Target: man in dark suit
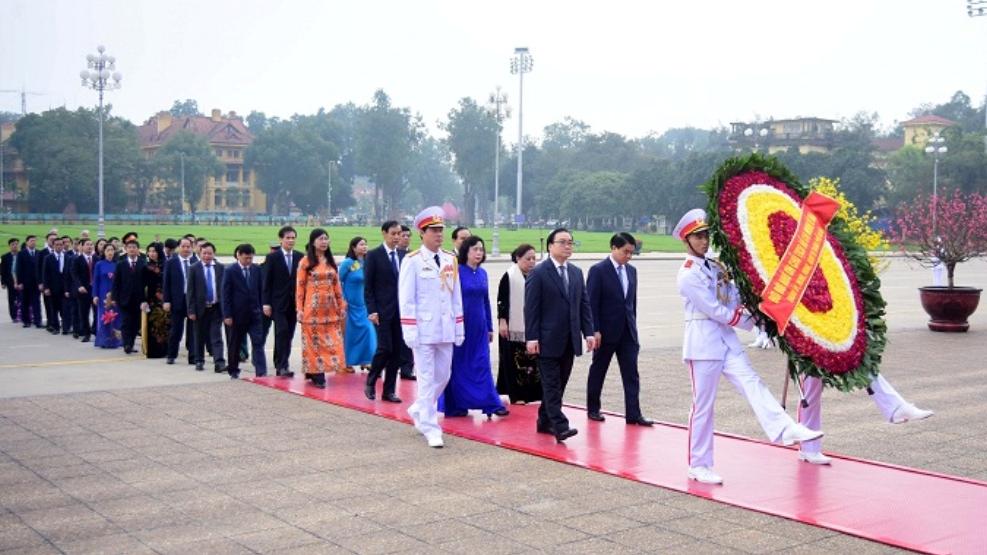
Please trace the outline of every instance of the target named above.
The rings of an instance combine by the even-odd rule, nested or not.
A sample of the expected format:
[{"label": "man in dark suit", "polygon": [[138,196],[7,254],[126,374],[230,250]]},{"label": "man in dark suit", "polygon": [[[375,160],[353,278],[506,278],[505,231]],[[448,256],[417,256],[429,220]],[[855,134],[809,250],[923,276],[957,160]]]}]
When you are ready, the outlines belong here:
[{"label": "man in dark suit", "polygon": [[33,324],[38,328],[42,327],[40,295],[40,277],[38,271],[38,262],[39,254],[36,249],[36,236],[28,235],[25,240],[25,248],[19,251],[16,260],[16,270],[14,276],[17,288],[21,295],[21,311],[23,327],[28,328]]},{"label": "man in dark suit", "polygon": [[365,284],[364,288],[368,317],[376,326],[378,342],[365,386],[365,396],[371,400],[376,399],[376,383],[383,371],[384,377],[382,399],[391,402],[401,402],[395,393],[398,370],[402,363],[405,348],[400,323],[398,304],[398,273],[405,253],[397,248],[401,237],[401,226],[397,221],[389,220],[382,224],[383,243],[378,247],[368,252],[365,258],[364,268]]},{"label": "man in dark suit", "polygon": [[200,261],[190,267],[187,295],[188,305],[188,317],[193,323],[193,354],[196,371],[203,371],[206,347],[210,346],[209,351],[213,358],[215,372],[220,373],[226,371],[223,345],[222,324],[223,317],[221,304],[223,275],[223,265],[214,260],[215,246],[207,241],[200,248]]},{"label": "man in dark suit", "polygon": [[78,332],[82,342],[89,342],[93,327],[93,317],[95,309],[92,302],[92,279],[96,260],[93,252],[94,246],[91,239],[86,238],[81,240],[81,253],[72,261],[71,274],[72,288],[74,289],[78,312]]},{"label": "man in dark suit", "polygon": [[233,380],[239,378],[240,346],[245,336],[249,336],[251,345],[251,357],[256,376],[261,377],[266,375],[267,370],[264,350],[262,316],[262,288],[260,267],[252,262],[255,252],[252,244],[242,244],[237,247],[237,263],[225,268],[221,289],[221,308],[225,323],[230,329],[228,340],[228,373]]},{"label": "man in dark suit", "polygon": [[654,422],[642,416],[639,401],[639,389],[638,356],[640,348],[636,320],[637,269],[629,264],[636,246],[634,237],[625,231],[612,235],[610,242],[611,255],[590,268],[587,278],[587,291],[596,332],[597,348],[593,354],[588,376],[587,389],[587,410],[589,419],[602,422],[606,419],[601,413],[601,394],[607,371],[612,358],[616,354],[623,384],[626,422],[633,425],[652,426]]},{"label": "man in dark suit", "polygon": [[[63,245],[63,252],[65,256],[65,260],[63,265],[62,278],[65,293],[64,293],[62,305],[62,320],[68,324],[68,331],[73,334],[74,338],[79,339],[79,334],[78,311],[76,297],[76,291],[72,284],[72,269],[77,252],[74,248],[73,240],[66,235],[61,238]],[[63,334],[65,333],[63,324]]]},{"label": "man in dark suit", "polygon": [[65,255],[62,249],[63,243],[59,239],[53,243],[51,252],[42,262],[42,276],[43,294],[45,298],[47,311],[47,330],[54,335],[61,333],[68,334],[68,324],[63,317],[63,309],[65,292],[63,272],[65,264]]},{"label": "man in dark suit", "polygon": [[186,295],[188,268],[197,261],[191,254],[192,246],[192,240],[184,236],[179,242],[177,253],[167,261],[164,268],[162,281],[163,301],[163,308],[170,313],[171,319],[167,356],[167,364],[174,364],[184,334],[186,338],[186,350],[188,354],[188,364],[194,364],[191,349],[191,322],[187,320],[187,300]]},{"label": "man in dark suit", "polygon": [[123,347],[126,354],[133,354],[135,339],[140,329],[141,311],[147,307],[145,282],[144,278],[146,263],[140,258],[139,245],[136,239],[130,238],[125,246],[125,254],[117,263],[113,282],[112,295],[120,309]]},{"label": "man in dark suit", "polygon": [[58,333],[58,328],[57,315],[53,314],[53,303],[50,295],[44,295],[45,273],[47,266],[47,260],[54,252],[54,244],[59,236],[53,231],[49,231],[46,237],[45,246],[39,250],[36,259],[36,264],[39,287],[41,295],[45,317],[45,326],[46,330],[52,333]]},{"label": "man in dark suit", "polygon": [[272,319],[275,332],[273,360],[277,375],[283,377],[293,377],[293,372],[289,371],[289,357],[297,323],[297,316],[295,300],[295,290],[298,264],[303,256],[301,252],[294,250],[297,234],[296,230],[290,226],[284,226],[279,231],[280,248],[271,252],[266,256],[263,267],[264,284],[263,289],[263,312],[265,316]]},{"label": "man in dark suit", "polygon": [[[417,379],[414,369],[414,360],[412,350],[402,340],[401,344],[402,348],[402,361],[399,374],[401,379],[412,380]],[[410,245],[411,233],[410,229],[407,225],[401,224],[401,238],[397,247],[402,257],[407,253]]]},{"label": "man in dark suit", "polygon": [[562,399],[571,372],[574,356],[582,355],[582,341],[584,337],[587,350],[594,351],[596,344],[592,316],[581,270],[567,262],[572,253],[573,242],[571,232],[561,228],[550,232],[548,239],[550,257],[537,265],[526,281],[524,306],[526,345],[529,353],[537,355],[543,391],[543,401],[539,407],[537,432],[550,433],[560,442],[579,433],[569,423],[562,411]]},{"label": "man in dark suit", "polygon": [[0,285],[7,291],[8,308],[11,319],[14,323],[18,322],[17,303],[19,295],[15,286],[13,269],[15,260],[18,252],[20,243],[18,239],[11,237],[8,241],[9,252],[4,254],[0,258]]}]

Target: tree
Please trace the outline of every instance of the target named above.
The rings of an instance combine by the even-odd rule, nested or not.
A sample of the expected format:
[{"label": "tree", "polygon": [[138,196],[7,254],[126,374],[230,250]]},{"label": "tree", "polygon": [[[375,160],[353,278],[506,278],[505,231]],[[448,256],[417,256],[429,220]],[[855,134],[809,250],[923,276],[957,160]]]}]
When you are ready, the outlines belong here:
[{"label": "tree", "polygon": [[252,110],[245,119],[248,129],[255,135],[266,128],[268,125],[268,119],[265,113],[253,110]]},{"label": "tree", "polygon": [[[15,131],[9,140],[24,162],[30,186],[28,202],[32,212],[60,212],[73,208],[78,211],[92,213],[98,210],[98,113],[94,110],[80,108],[74,111],[59,108],[39,114],[30,114],[19,120]],[[108,116],[104,122],[104,199],[106,211],[121,211],[126,203],[125,184],[132,179],[140,157],[136,129],[132,124],[120,118]],[[105,109],[108,115],[112,108],[108,106]]]},{"label": "tree", "polygon": [[958,123],[963,132],[984,132],[984,117],[983,106],[979,109],[973,107],[970,97],[962,91],[956,91],[948,102],[936,105],[924,104],[912,110],[911,115],[915,117],[932,114],[949,119]]},{"label": "tree", "polygon": [[166,191],[166,199],[176,207],[175,213],[183,213],[183,208],[180,204],[181,196],[182,178],[184,174],[185,199],[189,204],[194,219],[196,207],[202,196],[208,177],[221,175],[225,168],[216,155],[205,137],[183,130],[168,140],[155,155],[159,177],[172,185]]},{"label": "tree", "polygon": [[[419,120],[413,119],[408,109],[392,107],[388,96],[382,89],[374,92],[373,103],[362,108],[358,129],[357,152],[358,167],[360,172],[370,177],[374,183],[375,191],[374,213],[377,220],[381,220],[385,209],[390,218],[398,215],[405,174],[413,146],[420,140],[422,124]],[[383,196],[384,208],[380,205]]]},{"label": "tree", "polygon": [[414,150],[410,159],[407,177],[407,188],[409,193],[416,192],[421,196],[420,205],[440,205],[447,201],[457,200],[462,194],[462,186],[449,161],[450,155],[446,144],[432,137],[425,137]]},{"label": "tree", "polygon": [[13,112],[5,111],[0,111],[0,124],[7,123],[12,123],[17,122],[21,118],[21,114]]},{"label": "tree", "polygon": [[933,161],[919,147],[912,145],[907,145],[890,155],[888,162],[888,177],[890,185],[887,197],[887,205],[894,207],[924,192],[931,192],[933,177]]},{"label": "tree", "polygon": [[193,99],[187,99],[183,101],[175,100],[169,112],[175,117],[189,117],[200,116],[204,115],[199,110],[197,102]]},{"label": "tree", "polygon": [[463,205],[468,225],[474,225],[476,217],[476,205],[479,193],[492,187],[497,139],[502,129],[494,114],[478,105],[473,98],[461,98],[458,106],[449,112],[447,121],[443,127],[449,134],[446,141],[453,156],[453,165],[463,184]]}]

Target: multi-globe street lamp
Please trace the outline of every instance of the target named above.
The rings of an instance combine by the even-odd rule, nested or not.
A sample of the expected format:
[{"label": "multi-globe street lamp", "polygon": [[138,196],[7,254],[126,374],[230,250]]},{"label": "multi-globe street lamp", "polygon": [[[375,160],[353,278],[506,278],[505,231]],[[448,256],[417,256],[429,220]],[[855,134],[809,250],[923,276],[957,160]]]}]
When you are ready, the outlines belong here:
[{"label": "multi-globe street lamp", "polygon": [[749,127],[744,130],[744,136],[749,139],[752,139],[754,144],[754,151],[758,151],[759,147],[759,140],[764,141],[767,137],[769,133],[768,129],[763,127],[759,129],[756,129],[752,127]]},{"label": "multi-globe street lamp", "polygon": [[90,88],[98,92],[99,102],[98,161],[98,228],[97,235],[100,239],[105,237],[104,188],[103,151],[103,122],[104,118],[103,99],[105,91],[119,89],[121,85],[122,74],[115,71],[115,57],[105,54],[105,47],[100,44],[97,48],[97,54],[90,54],[86,56],[87,68],[80,72],[83,87]]},{"label": "multi-globe street lamp", "polygon": [[925,152],[933,156],[934,162],[933,187],[933,207],[932,220],[933,234],[937,234],[937,223],[938,201],[937,189],[938,181],[938,166],[941,156],[947,153],[948,149],[945,143],[945,139],[937,132],[929,140],[925,148]]},{"label": "multi-globe street lamp", "polygon": [[[987,0],[967,0],[967,12],[969,17],[974,17],[987,16]],[[985,96],[985,127],[987,127],[987,96]],[[985,152],[987,152],[987,135],[985,135]]]},{"label": "multi-globe street lamp", "polygon": [[533,59],[526,47],[517,47],[510,62],[511,73],[519,75],[518,118],[517,168],[517,190],[515,224],[521,224],[523,177],[522,167],[524,143],[523,134],[523,77],[525,73],[531,73],[533,66]]},{"label": "multi-globe street lamp", "polygon": [[502,123],[504,119],[510,117],[510,108],[506,105],[507,101],[507,96],[498,85],[495,92],[490,95],[488,103],[488,110],[497,122],[496,130],[494,172],[494,196],[492,252],[493,256],[499,256],[500,252],[499,237],[499,155],[501,148],[501,135]]}]

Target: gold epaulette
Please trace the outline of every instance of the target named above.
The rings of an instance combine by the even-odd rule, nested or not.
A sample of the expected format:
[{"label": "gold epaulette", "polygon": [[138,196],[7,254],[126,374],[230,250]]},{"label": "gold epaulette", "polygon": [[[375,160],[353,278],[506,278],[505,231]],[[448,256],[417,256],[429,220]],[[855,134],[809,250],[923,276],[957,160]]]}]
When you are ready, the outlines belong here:
[{"label": "gold epaulette", "polygon": [[456,254],[452,251],[448,250],[440,249],[442,252],[454,258],[458,258]]},{"label": "gold epaulette", "polygon": [[415,256],[419,254],[420,254],[420,249],[416,249],[410,252],[405,255],[406,257]]}]

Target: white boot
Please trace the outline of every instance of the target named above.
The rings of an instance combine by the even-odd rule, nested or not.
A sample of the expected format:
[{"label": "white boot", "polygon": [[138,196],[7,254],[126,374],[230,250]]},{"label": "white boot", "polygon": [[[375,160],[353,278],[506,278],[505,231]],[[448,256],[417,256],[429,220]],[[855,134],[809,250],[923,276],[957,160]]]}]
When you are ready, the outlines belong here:
[{"label": "white boot", "polygon": [[925,419],[934,415],[933,411],[921,409],[910,403],[906,403],[897,408],[892,417],[891,422],[897,424],[915,420],[920,420]]},{"label": "white boot", "polygon": [[689,479],[708,484],[723,484],[723,479],[711,469],[707,467],[691,467],[688,472]]},{"label": "white boot", "polygon": [[784,429],[781,439],[781,443],[786,446],[798,443],[811,441],[820,438],[824,435],[822,431],[818,431],[812,430],[798,423],[794,422]]},{"label": "white boot", "polygon": [[832,461],[831,457],[826,456],[819,452],[808,452],[800,451],[799,456],[799,460],[815,465],[830,465]]}]

